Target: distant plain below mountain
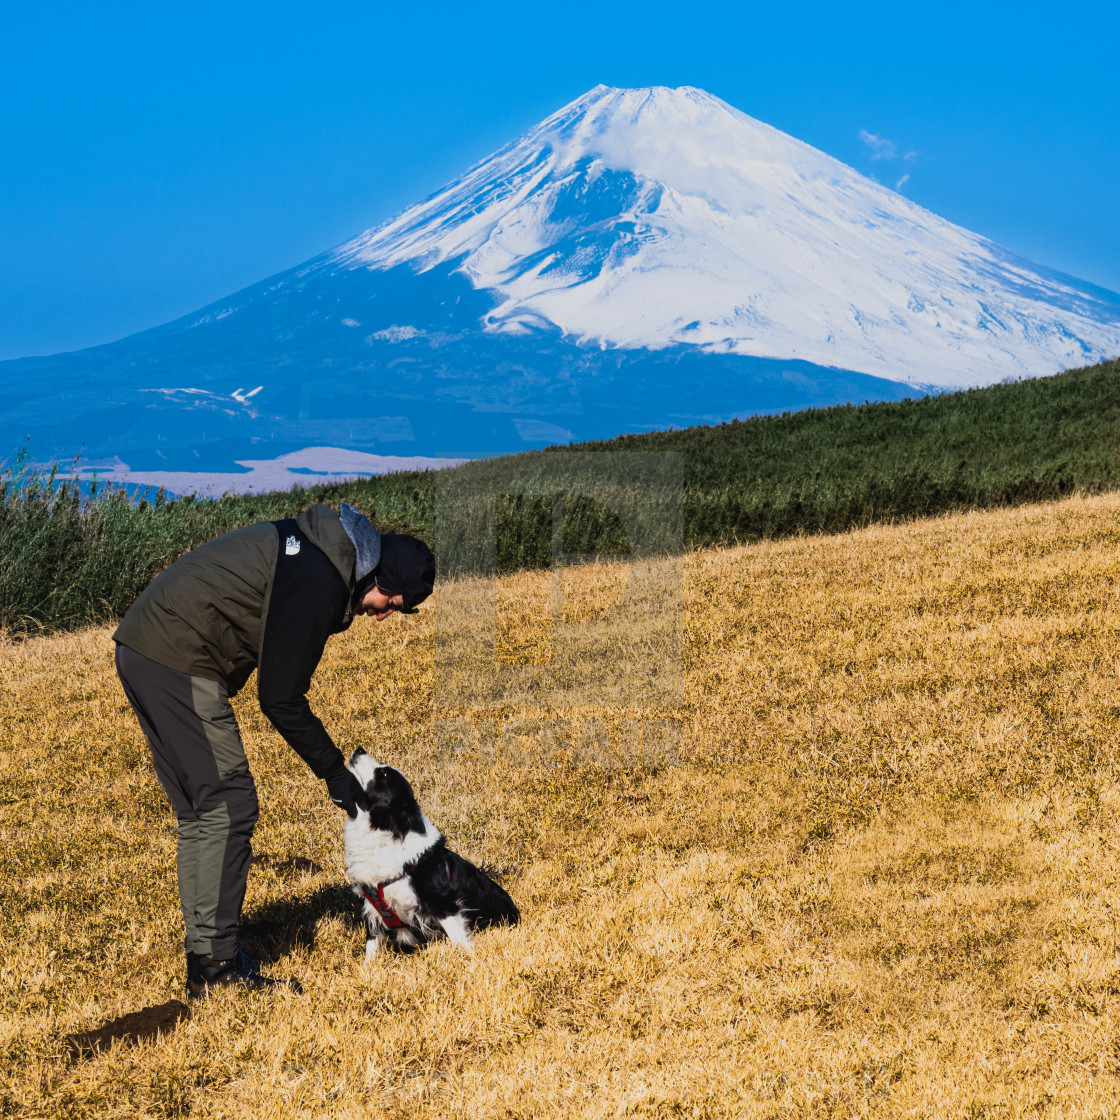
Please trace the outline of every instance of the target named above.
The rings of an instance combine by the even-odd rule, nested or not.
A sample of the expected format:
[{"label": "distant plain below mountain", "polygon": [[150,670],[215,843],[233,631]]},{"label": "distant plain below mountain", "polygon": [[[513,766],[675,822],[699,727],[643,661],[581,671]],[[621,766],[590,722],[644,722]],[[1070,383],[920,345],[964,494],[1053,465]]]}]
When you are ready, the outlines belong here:
[{"label": "distant plain below mountain", "polygon": [[1120,296],[1021,259],[697,88],[621,90],[598,86],[473,168],[443,190],[328,253],[169,324],[87,351],[0,363],[0,458],[28,443],[35,460],[81,458],[114,478],[174,479],[174,488],[260,489],[293,470],[311,480],[387,468],[447,465],[446,461],[829,404],[885,400],[1056,372],[1120,355]]}]

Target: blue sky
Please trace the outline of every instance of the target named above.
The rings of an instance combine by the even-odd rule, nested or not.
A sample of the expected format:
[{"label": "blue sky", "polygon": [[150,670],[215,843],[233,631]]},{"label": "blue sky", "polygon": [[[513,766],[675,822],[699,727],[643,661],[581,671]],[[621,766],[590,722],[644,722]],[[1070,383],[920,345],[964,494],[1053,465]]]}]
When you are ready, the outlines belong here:
[{"label": "blue sky", "polygon": [[8,5],[0,45],[0,358],[57,352],[105,342],[169,320],[317,254],[433,191],[475,161],[593,86],[695,85],[881,180],[922,205],[1031,259],[1120,291],[1120,86],[1114,72],[1120,9],[1113,3],[863,4],[752,5],[704,2],[518,4],[224,3],[57,3]]}]

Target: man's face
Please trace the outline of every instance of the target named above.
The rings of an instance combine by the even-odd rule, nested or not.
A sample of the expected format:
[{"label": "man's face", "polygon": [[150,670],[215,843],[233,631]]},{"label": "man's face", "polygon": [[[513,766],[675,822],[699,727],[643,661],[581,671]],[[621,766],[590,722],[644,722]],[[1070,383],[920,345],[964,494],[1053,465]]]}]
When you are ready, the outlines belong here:
[{"label": "man's face", "polygon": [[403,598],[402,594],[389,595],[374,584],[359,601],[355,614],[360,615],[373,615],[378,622],[382,621],[390,615],[393,611],[403,607]]}]

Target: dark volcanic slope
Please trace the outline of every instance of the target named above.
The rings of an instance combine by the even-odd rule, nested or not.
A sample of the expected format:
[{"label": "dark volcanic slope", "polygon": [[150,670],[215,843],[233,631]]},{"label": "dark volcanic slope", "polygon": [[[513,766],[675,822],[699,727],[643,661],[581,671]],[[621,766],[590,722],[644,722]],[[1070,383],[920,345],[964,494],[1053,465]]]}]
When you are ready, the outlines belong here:
[{"label": "dark volcanic slope", "polygon": [[720,420],[760,412],[918,395],[912,388],[876,377],[799,362],[709,354],[681,345],[653,352],[579,347],[551,328],[514,336],[481,331],[480,320],[491,308],[491,297],[471,287],[451,262],[419,274],[406,265],[385,272],[344,266],[325,256],[176,321],[108,345],[69,354],[0,363],[0,458],[30,438],[34,458],[67,457],[81,450],[87,461],[117,455],[135,469],[222,469],[264,441],[270,456],[312,445],[336,445],[385,454],[466,456],[516,451],[548,444]]}]

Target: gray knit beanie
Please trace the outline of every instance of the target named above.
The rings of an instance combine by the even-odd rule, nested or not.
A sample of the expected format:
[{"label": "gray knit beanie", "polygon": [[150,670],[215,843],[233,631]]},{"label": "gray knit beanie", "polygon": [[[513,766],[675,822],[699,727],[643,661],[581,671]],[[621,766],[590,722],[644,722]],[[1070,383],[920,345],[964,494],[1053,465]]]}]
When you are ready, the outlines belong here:
[{"label": "gray knit beanie", "polygon": [[356,552],[355,579],[356,584],[377,568],[381,557],[381,534],[358,509],[342,502],[339,515],[342,525],[353,544]]}]

